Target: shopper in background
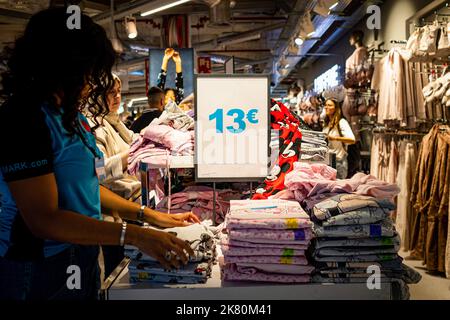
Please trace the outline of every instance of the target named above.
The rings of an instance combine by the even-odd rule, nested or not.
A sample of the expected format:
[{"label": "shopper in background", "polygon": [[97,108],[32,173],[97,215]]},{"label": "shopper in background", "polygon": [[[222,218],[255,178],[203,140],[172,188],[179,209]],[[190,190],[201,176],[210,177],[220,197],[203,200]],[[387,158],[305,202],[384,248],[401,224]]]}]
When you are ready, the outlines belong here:
[{"label": "shopper in background", "polygon": [[339,179],[346,179],[348,174],[347,149],[347,145],[355,144],[355,137],[348,122],[343,117],[341,107],[338,101],[333,99],[328,99],[325,104],[325,111],[326,113],[323,132],[328,135],[329,146],[330,152],[335,153],[337,162],[337,175]]},{"label": "shopper in background", "polygon": [[[194,254],[188,244],[171,234],[131,225],[102,221],[101,213],[118,212],[123,219],[144,221],[160,227],[182,226],[199,221],[192,213],[169,215],[154,211],[124,199],[98,184],[103,172],[101,164],[103,155],[97,147],[89,125],[80,111],[89,103],[89,110],[95,120],[108,112],[106,108],[107,94],[114,82],[110,72],[115,60],[115,53],[104,29],[86,15],[81,15],[81,29],[68,29],[66,25],[69,15],[64,7],[45,10],[31,17],[23,36],[17,40],[6,72],[2,75],[3,95],[7,101],[0,107],[0,192],[1,196],[0,229],[0,299],[85,299],[97,297],[99,280],[98,267],[98,245],[134,245],[147,254],[154,257],[166,268],[178,267],[188,260],[187,254]],[[79,291],[68,288],[69,266],[78,265],[81,284]],[[21,119],[21,132],[11,136],[17,124],[9,119]]]},{"label": "shopper in background", "polygon": [[[182,69],[182,62],[180,54],[171,48],[167,48],[164,55],[160,73],[158,77],[157,87],[161,88],[165,92],[164,106],[168,104],[170,100],[174,101],[179,105],[184,98],[184,87]],[[175,83],[176,89],[170,88],[165,88],[168,68],[168,62],[172,59],[175,64],[176,70],[176,79]]]},{"label": "shopper in background", "polygon": [[163,90],[158,87],[153,87],[149,89],[147,97],[148,97],[148,109],[144,110],[141,116],[137,119],[134,122],[131,126],[131,130],[136,133],[140,133],[144,129],[156,118],[160,117],[164,109],[165,104],[164,103],[165,95]]},{"label": "shopper in background", "polygon": [[[122,122],[119,117],[118,111],[121,103],[121,79],[113,74],[114,81],[114,85],[107,95],[107,101],[108,113],[103,119],[100,117],[96,119],[99,124],[94,132],[97,146],[104,156],[106,178],[101,184],[118,195],[130,201],[141,203],[141,184],[137,177],[127,174],[128,162],[130,145],[137,135],[127,128]],[[115,269],[124,257],[124,251],[122,246],[102,246],[104,266],[105,278]],[[106,216],[103,218],[108,221],[122,222],[119,216],[114,217]],[[95,127],[95,119],[88,113],[88,120],[91,127]]]}]

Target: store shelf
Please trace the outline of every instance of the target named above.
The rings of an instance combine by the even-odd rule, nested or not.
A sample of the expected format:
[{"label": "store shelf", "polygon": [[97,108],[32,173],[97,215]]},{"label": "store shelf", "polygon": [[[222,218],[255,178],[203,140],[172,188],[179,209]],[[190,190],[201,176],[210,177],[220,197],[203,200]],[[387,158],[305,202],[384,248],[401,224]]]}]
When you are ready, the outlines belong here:
[{"label": "store shelf", "polygon": [[292,285],[262,284],[243,282],[226,282],[221,280],[219,264],[213,265],[212,276],[205,284],[185,285],[143,284],[129,284],[128,269],[124,268],[118,279],[107,292],[106,299],[113,300],[338,300],[391,300],[393,296],[392,289],[392,283],[381,283],[381,290],[369,290],[365,284],[304,284]]}]

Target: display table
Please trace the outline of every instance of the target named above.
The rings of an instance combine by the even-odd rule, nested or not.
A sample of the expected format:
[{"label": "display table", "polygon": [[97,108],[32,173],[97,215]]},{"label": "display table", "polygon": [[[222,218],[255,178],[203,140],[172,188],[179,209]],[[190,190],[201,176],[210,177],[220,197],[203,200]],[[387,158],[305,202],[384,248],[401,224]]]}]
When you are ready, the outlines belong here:
[{"label": "display table", "polygon": [[219,264],[213,266],[211,278],[204,284],[188,285],[142,284],[130,284],[127,267],[129,260],[125,259],[113,275],[105,294],[105,298],[109,300],[389,300],[393,299],[393,292],[392,283],[381,283],[381,290],[369,290],[365,284],[301,284],[291,285],[263,284],[244,282],[229,282],[221,280]]}]

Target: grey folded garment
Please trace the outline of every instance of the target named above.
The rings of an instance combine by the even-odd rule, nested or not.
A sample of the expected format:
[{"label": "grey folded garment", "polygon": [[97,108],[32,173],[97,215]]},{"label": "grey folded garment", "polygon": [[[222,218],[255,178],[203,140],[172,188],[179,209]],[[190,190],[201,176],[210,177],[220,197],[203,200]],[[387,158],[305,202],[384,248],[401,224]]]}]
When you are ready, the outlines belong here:
[{"label": "grey folded garment", "polygon": [[193,130],[195,126],[195,122],[193,118],[188,115],[182,110],[178,107],[176,103],[171,100],[165,107],[165,109],[162,114],[155,123],[170,125],[175,129],[183,131]]},{"label": "grey folded garment", "polygon": [[211,274],[211,263],[189,263],[177,270],[165,270],[158,262],[144,262],[132,261],[128,267],[131,281],[136,282],[178,283],[185,284],[204,283]]},{"label": "grey folded garment", "polygon": [[319,238],[323,237],[330,238],[340,238],[344,237],[349,238],[370,238],[389,237],[393,237],[395,234],[395,229],[391,220],[384,220],[379,223],[375,224],[356,225],[344,226],[339,226],[323,227],[315,225],[313,229],[314,234]]},{"label": "grey folded garment", "polygon": [[[324,276],[326,275],[317,275],[317,274],[312,277],[312,282],[315,283],[367,283],[368,277],[371,275],[365,274],[349,274],[346,276],[341,275],[343,274],[330,275]],[[391,277],[382,274],[380,278],[382,283],[387,283],[391,282]]]},{"label": "grey folded garment", "polygon": [[302,150],[305,149],[309,150],[312,149],[317,149],[325,152],[329,150],[328,146],[324,146],[323,144],[309,143],[303,143],[301,144]]},{"label": "grey folded garment", "polygon": [[357,248],[357,247],[340,248],[336,247],[337,248],[329,248],[315,249],[313,253],[314,258],[318,257],[337,256],[344,256],[342,257],[351,256],[375,255],[394,254],[398,254],[398,248],[392,247],[361,247]]},{"label": "grey folded garment", "polygon": [[[214,237],[215,236],[210,227],[206,225],[206,221],[201,224],[195,224],[185,227],[178,227],[165,229],[161,231],[172,234],[189,243],[195,255],[190,257],[190,262],[195,262],[210,261],[215,259],[216,247]],[[148,262],[157,261],[157,260],[141,252],[138,248],[131,246],[125,246],[125,254],[133,260]],[[151,227],[147,227],[151,229],[158,230],[158,229]]]},{"label": "grey folded garment", "polygon": [[314,265],[317,271],[341,268],[354,269],[363,269],[367,270],[370,266],[377,266],[381,269],[385,270],[388,269],[394,271],[403,271],[402,263],[402,259],[398,256],[395,260],[381,261],[377,261],[355,262],[338,262],[334,261],[330,262],[315,262]]},{"label": "grey folded garment", "polygon": [[393,260],[398,258],[398,254],[385,254],[377,255],[374,254],[370,255],[366,255],[344,256],[327,256],[321,257],[317,256],[313,258],[317,262],[367,262],[386,261]]},{"label": "grey folded garment", "polygon": [[[326,281],[330,279],[353,279],[355,282],[358,279],[364,279],[367,281],[368,278],[373,275],[373,271],[365,268],[338,268],[332,269],[322,270],[316,273],[317,279],[325,280]],[[415,284],[419,283],[422,277],[418,272],[411,268],[403,264],[402,263],[401,270],[391,270],[393,269],[380,268],[381,275],[381,279],[394,279],[394,278],[403,280],[406,284]]]},{"label": "grey folded garment", "polygon": [[308,143],[314,145],[327,147],[328,145],[326,141],[318,139],[315,139],[303,136],[302,139],[302,145]]},{"label": "grey folded garment", "polygon": [[322,223],[322,227],[336,226],[355,225],[370,224],[377,223],[383,220],[388,219],[389,216],[387,211],[381,208],[369,207],[364,208],[353,211],[345,212],[339,215],[331,217],[327,220]]},{"label": "grey folded garment", "polygon": [[373,197],[351,194],[338,194],[315,204],[312,210],[312,214],[311,219],[316,222],[321,222],[342,214],[346,212],[350,212],[360,210],[368,211],[368,208],[381,209],[387,214],[391,211],[395,209],[395,205],[392,201],[385,199],[377,199]]},{"label": "grey folded garment", "polygon": [[369,238],[350,239],[344,238],[343,239],[325,238],[315,239],[312,247],[317,248],[315,249],[338,247],[342,248],[351,247],[378,247],[385,246],[399,248],[401,240],[399,236],[396,232],[393,237]]},{"label": "grey folded garment", "polygon": [[321,161],[325,161],[326,159],[325,157],[319,154],[310,155],[306,154],[301,154],[301,160],[310,161],[317,161],[317,162]]}]

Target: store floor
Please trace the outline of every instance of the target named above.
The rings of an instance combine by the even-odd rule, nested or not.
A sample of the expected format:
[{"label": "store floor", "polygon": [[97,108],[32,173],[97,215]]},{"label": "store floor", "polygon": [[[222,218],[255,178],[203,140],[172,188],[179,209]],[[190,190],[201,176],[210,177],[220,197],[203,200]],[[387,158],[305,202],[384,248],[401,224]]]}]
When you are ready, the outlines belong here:
[{"label": "store floor", "polygon": [[[414,261],[404,260],[404,263],[409,266],[412,267],[422,275],[422,280],[417,284],[413,285],[409,285],[410,289],[411,300],[450,300],[450,280],[442,277],[437,276],[433,276],[427,273],[424,265],[423,267],[422,261]],[[408,254],[404,252],[400,252],[401,256],[406,257]]]}]

